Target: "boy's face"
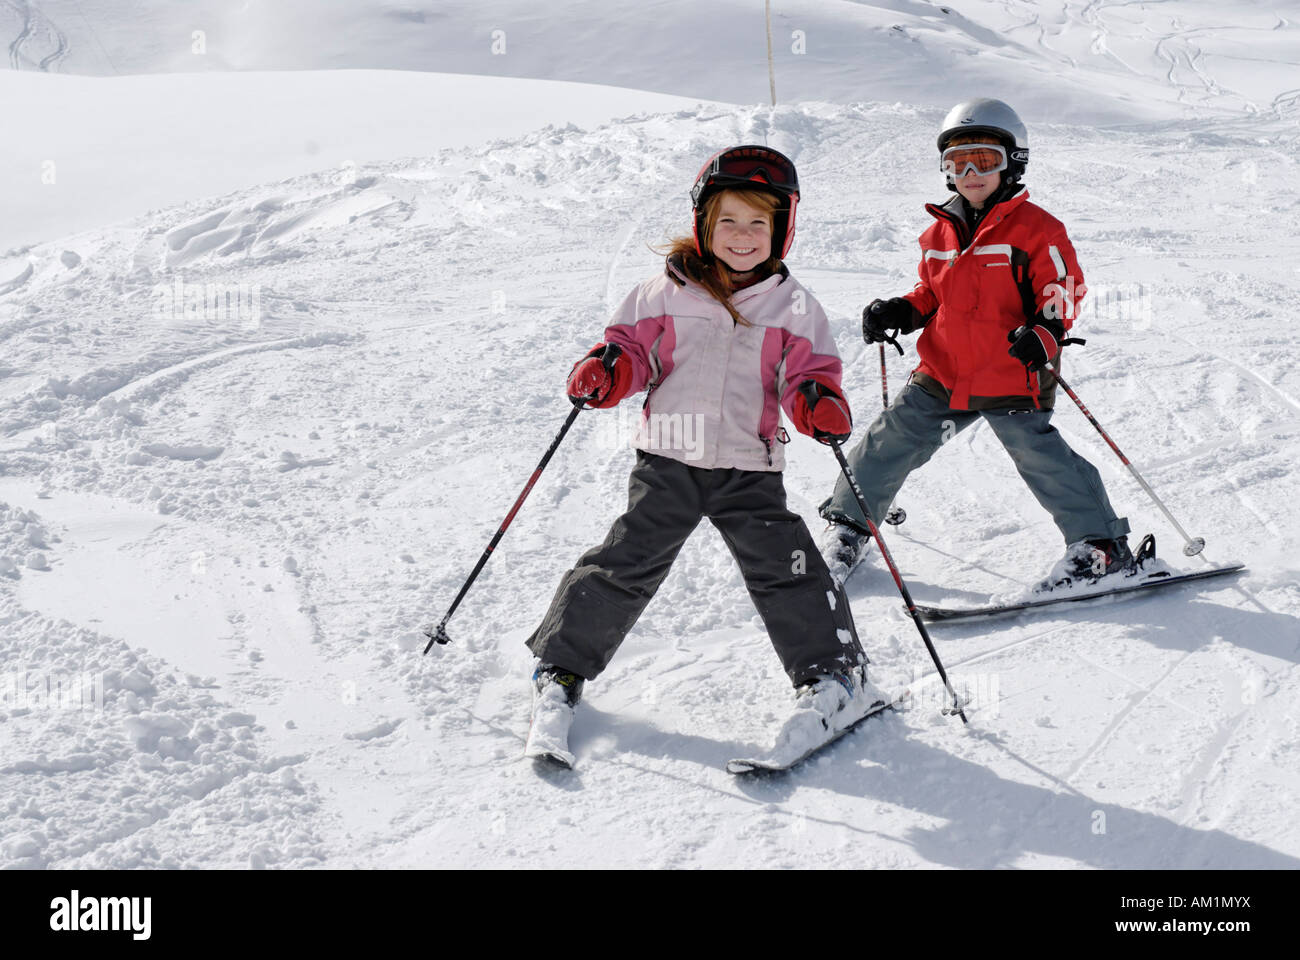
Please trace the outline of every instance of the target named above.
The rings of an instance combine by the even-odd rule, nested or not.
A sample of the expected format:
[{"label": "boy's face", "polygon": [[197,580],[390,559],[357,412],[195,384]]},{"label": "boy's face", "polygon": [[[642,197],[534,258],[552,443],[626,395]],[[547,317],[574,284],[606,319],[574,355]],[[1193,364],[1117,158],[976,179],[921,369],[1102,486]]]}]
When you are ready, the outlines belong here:
[{"label": "boy's face", "polygon": [[721,196],[716,222],[712,231],[711,252],[738,273],[753,269],[767,260],[771,254],[772,223],[767,212],[750,204],[733,192]]},{"label": "boy's face", "polygon": [[955,185],[958,193],[975,208],[981,208],[990,195],[997,189],[1001,182],[1001,172],[982,175],[970,171],[964,176],[956,178]]}]

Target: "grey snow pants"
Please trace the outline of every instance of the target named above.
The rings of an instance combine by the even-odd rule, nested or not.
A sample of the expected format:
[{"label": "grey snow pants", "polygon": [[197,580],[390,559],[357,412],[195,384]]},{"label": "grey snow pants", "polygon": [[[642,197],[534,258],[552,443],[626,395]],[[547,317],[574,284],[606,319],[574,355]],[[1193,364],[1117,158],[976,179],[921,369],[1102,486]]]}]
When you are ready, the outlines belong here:
[{"label": "grey snow pants", "polygon": [[639,451],[630,477],[628,510],[614,522],[604,543],[586,552],[563,577],[544,620],[526,643],[539,659],[591,679],[603,671],[663,581],[679,551],[702,518],[707,516],[722,536],[741,569],[748,590],[784,668],[794,684],[865,662],[846,597],[836,588],[802,517],[787,508],[782,473],[731,469],[701,469],[670,458]]},{"label": "grey snow pants", "polygon": [[[1050,422],[1051,410],[956,410],[912,382],[900,393],[895,403],[883,411],[847,457],[875,522],[882,520],[907,475],[927,462],[947,440],[983,416],[1010,455],[1020,475],[1041,506],[1051,514],[1067,545],[1083,539],[1115,539],[1130,532],[1128,521],[1115,515],[1096,467],[1073,451]],[[866,521],[847,482],[841,476],[832,496],[818,508],[822,517],[866,530]]]}]

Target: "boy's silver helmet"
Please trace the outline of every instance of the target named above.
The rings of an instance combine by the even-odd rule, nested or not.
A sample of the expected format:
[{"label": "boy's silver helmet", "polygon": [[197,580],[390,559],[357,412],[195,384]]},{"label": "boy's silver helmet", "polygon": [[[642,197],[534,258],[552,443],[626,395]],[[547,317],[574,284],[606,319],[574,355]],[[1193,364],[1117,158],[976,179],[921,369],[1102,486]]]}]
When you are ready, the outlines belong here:
[{"label": "boy's silver helmet", "polygon": [[1006,180],[1016,182],[1024,173],[1029,157],[1029,143],[1026,127],[1014,110],[1003,101],[989,98],[975,98],[958,103],[945,116],[937,140],[938,150],[942,153],[952,138],[962,134],[972,133],[992,135],[1007,151],[1008,167]]}]

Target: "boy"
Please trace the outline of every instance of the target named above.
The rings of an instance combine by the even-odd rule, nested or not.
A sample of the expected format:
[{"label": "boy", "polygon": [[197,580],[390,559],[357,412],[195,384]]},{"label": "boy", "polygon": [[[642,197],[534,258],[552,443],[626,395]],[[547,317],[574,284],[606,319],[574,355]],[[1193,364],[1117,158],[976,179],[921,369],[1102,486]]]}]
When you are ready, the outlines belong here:
[{"label": "boy", "polygon": [[[906,296],[874,301],[863,312],[863,332],[867,343],[891,341],[899,333],[922,331],[916,347],[921,361],[895,403],[883,412],[848,456],[875,522],[880,522],[906,476],[929,460],[945,440],[983,416],[1007,451],[1038,502],[1051,513],[1068,544],[1066,554],[1035,591],[1121,574],[1133,568],[1126,520],[1115,516],[1096,468],[1073,451],[1050,423],[1057,381],[1044,365],[1055,360],[1086,288],[1064,225],[1030,200],[1020,181],[1029,159],[1026,128],[1011,107],[996,99],[973,99],[958,104],[946,115],[938,139],[941,167],[955,196],[942,205],[926,205],[936,222],[922,234],[918,284]],[[842,584],[870,545],[865,520],[844,478],[819,511],[831,524],[822,539],[822,551],[833,576]]]}]

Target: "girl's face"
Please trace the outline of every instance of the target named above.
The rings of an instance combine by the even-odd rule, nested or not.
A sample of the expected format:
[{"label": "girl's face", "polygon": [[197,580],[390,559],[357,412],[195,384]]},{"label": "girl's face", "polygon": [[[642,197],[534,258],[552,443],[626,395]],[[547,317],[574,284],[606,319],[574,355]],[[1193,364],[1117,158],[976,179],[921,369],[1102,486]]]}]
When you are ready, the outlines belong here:
[{"label": "girl's face", "polygon": [[997,189],[1001,182],[1001,172],[996,172],[984,175],[977,174],[972,170],[965,175],[956,179],[955,184],[958,193],[973,207],[980,209],[991,194]]},{"label": "girl's face", "polygon": [[716,221],[713,229],[710,249],[713,255],[738,272],[749,271],[766,261],[771,255],[772,224],[768,213],[750,204],[742,197],[733,193],[726,193],[721,196]]}]

